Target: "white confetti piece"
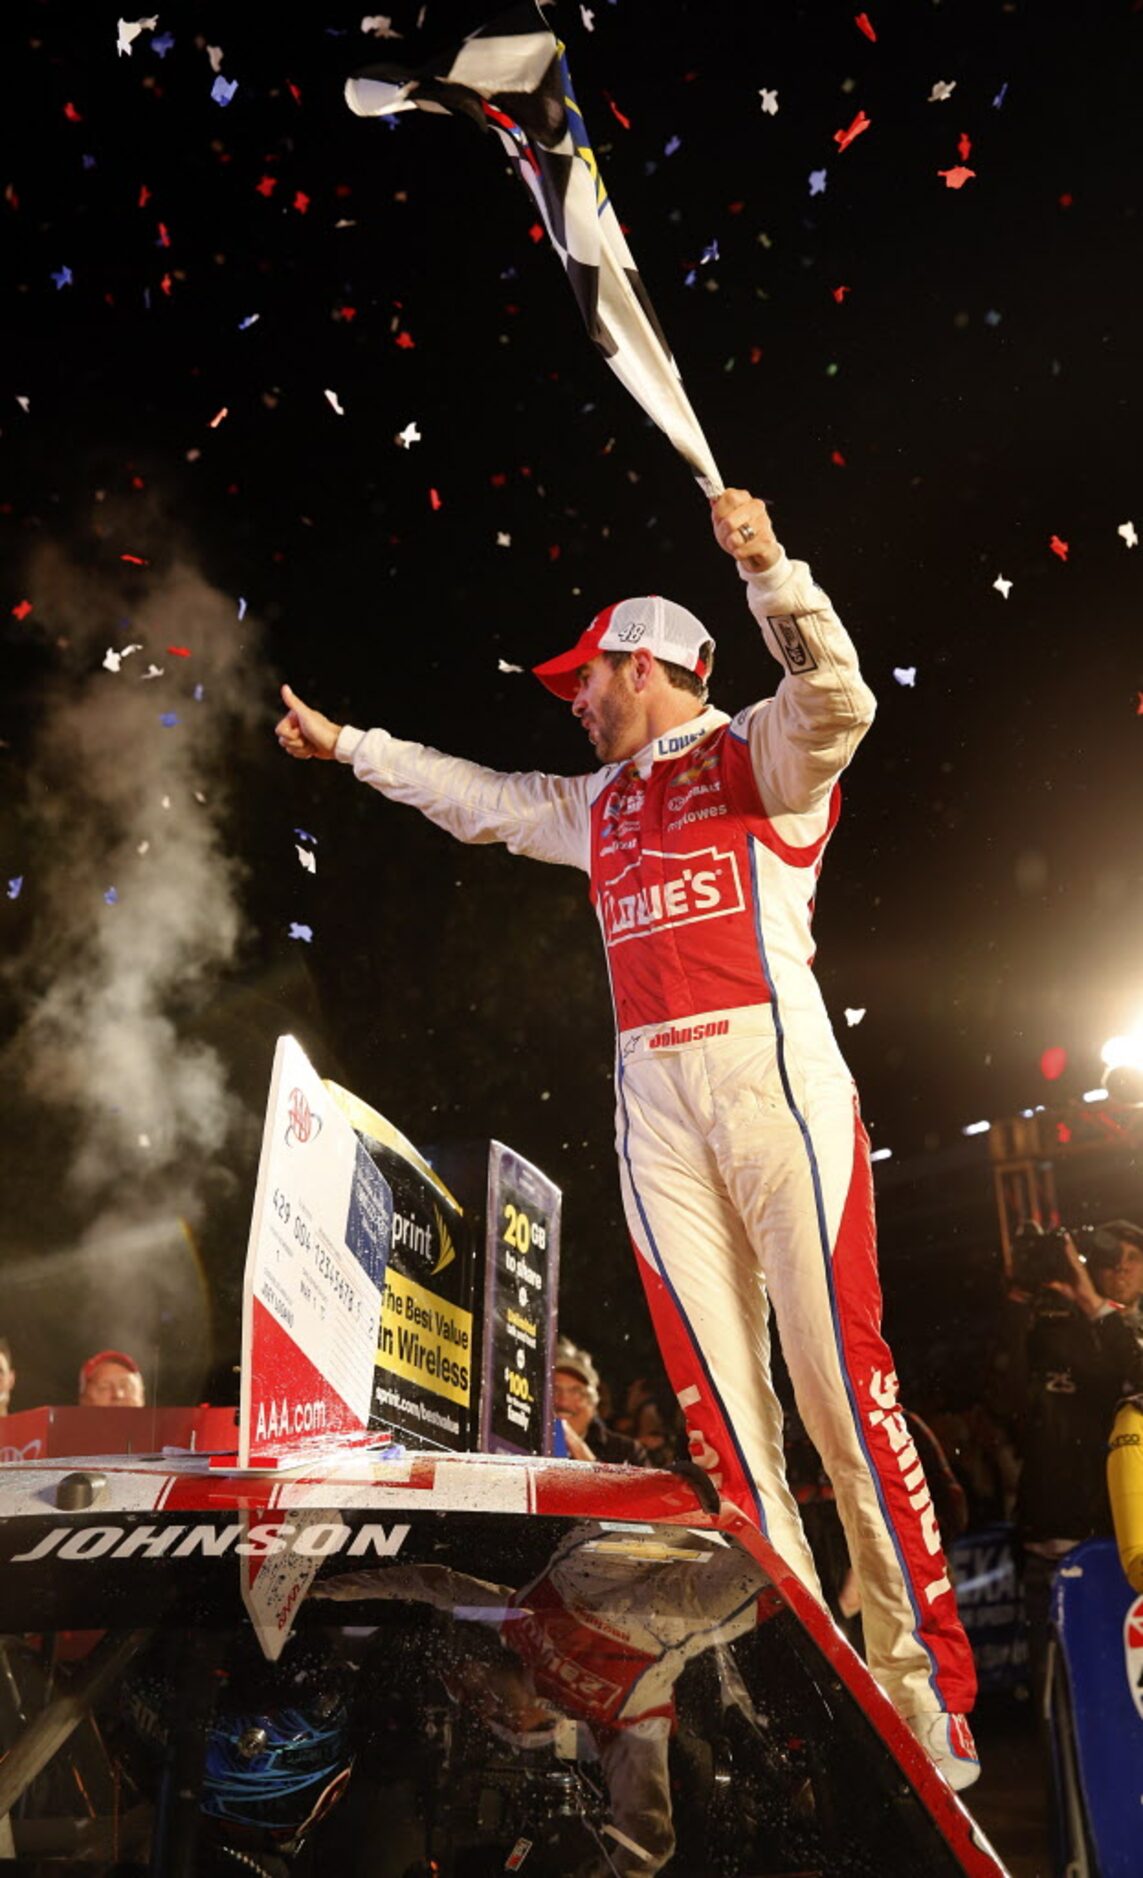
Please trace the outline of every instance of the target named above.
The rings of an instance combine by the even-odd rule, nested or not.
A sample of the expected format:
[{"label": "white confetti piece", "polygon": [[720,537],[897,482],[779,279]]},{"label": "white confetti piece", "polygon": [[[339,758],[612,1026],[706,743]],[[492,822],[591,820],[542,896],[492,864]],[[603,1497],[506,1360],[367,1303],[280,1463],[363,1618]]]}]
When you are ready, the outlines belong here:
[{"label": "white confetti piece", "polygon": [[939,80],[934,83],[928,98],[928,102],[935,102],[946,101],[952,94],[956,86],[956,81],[947,81]]},{"label": "white confetti piece", "polygon": [[26,415],[30,412],[30,398],[24,395],[16,394],[16,401]]},{"label": "white confetti piece", "polygon": [[311,873],[316,875],[316,856],[309,850],[296,844],[296,851],[299,861],[303,868]]},{"label": "white confetti piece", "polygon": [[387,16],[365,16],[361,22],[360,29],[362,33],[371,34],[377,37],[387,39],[399,39],[404,35],[393,29],[391,19]]},{"label": "white confetti piece", "polygon": [[414,420],[409,423],[397,435],[396,441],[401,447],[410,448],[412,444],[423,440]]},{"label": "white confetti piece", "polygon": [[1135,547],[1139,541],[1134,524],[1130,520],[1117,527],[1117,532],[1129,549]]},{"label": "white confetti piece", "polygon": [[344,411],[337,394],[328,388],[324,390],[324,396],[335,412],[340,416],[344,415]]},{"label": "white confetti piece", "polygon": [[506,548],[511,547],[511,537],[509,533],[498,531],[497,533],[496,542],[498,546]]},{"label": "white confetti piece", "polygon": [[1003,598],[1007,599],[1014,583],[1002,575],[998,575],[996,579],[992,584],[994,589],[1000,593]]},{"label": "white confetti piece", "polygon": [[581,4],[580,9],[582,22],[586,31],[590,32],[594,30],[594,11]]},{"label": "white confetti piece", "polygon": [[207,45],[206,49],[212,70],[216,75],[220,73],[224,55],[220,47]]},{"label": "white confetti piece", "polygon": [[761,104],[761,109],[764,114],[776,115],[779,109],[777,89],[760,88],[759,93]]},{"label": "white confetti piece", "polygon": [[915,688],[917,667],[902,668],[895,667],[892,674],[897,683],[904,687]]},{"label": "white confetti piece", "polygon": [[866,1007],[846,1007],[844,1011],[845,1020],[849,1027],[854,1027],[862,1021],[866,1014]]},{"label": "white confetti piece", "polygon": [[117,54],[131,56],[133,40],[144,30],[154,31],[158,24],[158,17],[154,16],[131,22],[119,18],[118,25]]},{"label": "white confetti piece", "polygon": [[140,682],[144,682],[158,678],[164,674],[164,668],[159,667],[152,662],[145,672],[141,674]]},{"label": "white confetti piece", "polygon": [[523,666],[506,661],[501,658],[498,661],[498,672],[506,674],[521,674],[526,670]]}]

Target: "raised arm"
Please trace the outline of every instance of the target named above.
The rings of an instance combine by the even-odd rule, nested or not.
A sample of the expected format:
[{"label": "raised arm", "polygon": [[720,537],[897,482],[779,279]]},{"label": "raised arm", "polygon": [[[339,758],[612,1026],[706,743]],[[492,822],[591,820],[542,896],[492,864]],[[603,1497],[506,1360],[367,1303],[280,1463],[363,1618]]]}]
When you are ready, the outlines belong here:
[{"label": "raised arm", "polygon": [[743,490],[727,490],[712,507],[712,518],[718,543],[736,560],[747,587],[749,604],[767,646],[784,671],[776,693],[749,713],[747,734],[763,802],[768,814],[805,814],[822,807],[873,718],[876,700],[860,675],[856,651],[827,595],[815,584],[805,562],[789,560],[775,538],[764,504]]},{"label": "raised arm", "polygon": [[590,778],[528,773],[504,774],[393,736],[380,729],[364,731],[334,723],[282,686],[282,701],[289,707],[275,729],[281,747],[295,759],[339,760],[352,766],[357,777],[392,800],[412,806],[455,837],[469,843],[503,842],[511,852],[589,872]]}]

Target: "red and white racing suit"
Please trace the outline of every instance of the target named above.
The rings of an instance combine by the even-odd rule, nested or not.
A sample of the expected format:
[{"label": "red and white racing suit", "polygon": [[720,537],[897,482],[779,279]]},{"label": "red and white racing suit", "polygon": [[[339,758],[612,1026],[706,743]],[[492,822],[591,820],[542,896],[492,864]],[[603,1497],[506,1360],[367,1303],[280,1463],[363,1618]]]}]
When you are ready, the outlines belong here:
[{"label": "red and white racing suit", "polygon": [[625,761],[588,776],[506,775],[374,731],[342,730],[335,753],[363,780],[469,842],[501,841],[516,852],[587,873],[607,955],[617,1022],[617,1144],[626,1216],[665,1364],[686,1415],[692,1450],[725,1494],[747,1511],[815,1592],[817,1577],[784,1470],[781,1411],[771,1381],[767,1304],[773,1305],[801,1416],[833,1483],[859,1584],[869,1664],[903,1715],[971,1709],[976,1683],[920,1462],[897,1403],[893,1359],[882,1337],[869,1148],[852,1085],[812,973],[811,912],[823,852],[839,811],[838,779],[875,712],[849,637],[805,564],[782,557],[766,574],[745,576],[750,607],[784,673],[775,694],[729,718],[711,707]]}]

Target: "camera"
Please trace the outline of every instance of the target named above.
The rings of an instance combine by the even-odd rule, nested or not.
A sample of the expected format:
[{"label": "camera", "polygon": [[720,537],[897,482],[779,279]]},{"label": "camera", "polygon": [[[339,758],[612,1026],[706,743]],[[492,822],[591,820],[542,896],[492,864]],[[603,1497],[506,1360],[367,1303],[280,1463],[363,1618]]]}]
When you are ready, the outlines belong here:
[{"label": "camera", "polygon": [[1115,1265],[1120,1255],[1118,1236],[1104,1227],[1082,1226],[1071,1229],[1061,1226],[1044,1229],[1034,1221],[1025,1221],[1014,1238],[1011,1247],[1011,1265],[1013,1282],[1022,1290],[1033,1293],[1054,1282],[1074,1283],[1076,1274],[1068,1255],[1066,1241],[1071,1239],[1080,1257],[1089,1269]]}]

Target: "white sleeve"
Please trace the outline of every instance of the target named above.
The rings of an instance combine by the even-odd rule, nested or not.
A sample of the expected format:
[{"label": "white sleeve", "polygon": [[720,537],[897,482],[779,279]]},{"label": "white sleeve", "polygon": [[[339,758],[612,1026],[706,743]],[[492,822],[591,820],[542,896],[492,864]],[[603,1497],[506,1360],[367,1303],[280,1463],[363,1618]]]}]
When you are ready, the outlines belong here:
[{"label": "white sleeve", "polygon": [[590,776],[563,777],[537,773],[504,774],[411,742],[396,739],[380,728],[363,732],[347,725],[341,730],[335,753],[339,761],[351,765],[357,777],[393,800],[417,808],[431,821],[466,843],[504,842],[511,852],[554,863],[575,866],[590,874]]},{"label": "white sleeve", "polygon": [[748,737],[755,773],[767,814],[805,814],[824,807],[833,785],[851,759],[875,712],[875,698],[859,673],[856,650],[826,594],[815,584],[805,562],[788,560],[784,552],[778,562],[763,574],[746,574],[748,602],[770,652],[784,669],[776,694],[754,708],[749,717]]}]

